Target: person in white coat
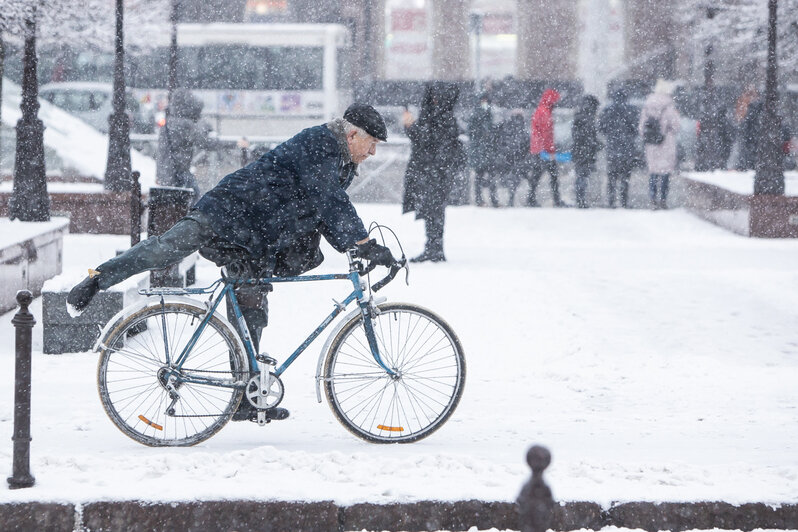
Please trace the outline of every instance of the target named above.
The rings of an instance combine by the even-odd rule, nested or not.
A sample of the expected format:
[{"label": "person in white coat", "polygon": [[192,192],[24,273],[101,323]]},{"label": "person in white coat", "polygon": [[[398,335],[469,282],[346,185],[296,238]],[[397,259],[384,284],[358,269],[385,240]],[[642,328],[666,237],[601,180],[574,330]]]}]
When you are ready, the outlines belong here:
[{"label": "person in white coat", "polygon": [[671,96],[673,84],[660,78],[656,84],[654,90],[647,98],[641,112],[639,123],[639,132],[643,139],[649,176],[649,196],[652,209],[667,208],[667,199],[670,175],[675,171],[677,162],[677,136],[680,125],[680,117]]}]

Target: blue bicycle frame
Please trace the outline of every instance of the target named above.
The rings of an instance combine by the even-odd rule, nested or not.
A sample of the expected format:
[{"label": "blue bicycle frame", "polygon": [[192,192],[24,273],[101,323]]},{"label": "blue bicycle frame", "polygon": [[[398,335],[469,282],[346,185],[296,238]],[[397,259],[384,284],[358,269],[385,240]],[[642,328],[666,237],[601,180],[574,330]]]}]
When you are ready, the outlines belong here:
[{"label": "blue bicycle frame", "polygon": [[[220,283],[224,285],[221,291],[209,304],[209,310],[191,338],[172,364],[168,346],[165,344],[166,364],[176,370],[180,370],[200,337],[207,324],[225,298],[229,298],[238,330],[248,357],[251,371],[257,371],[258,361],[247,326],[235,295],[234,289],[237,284],[303,282],[338,280],[349,280],[353,286],[353,291],[341,302],[335,302],[335,308],[320,324],[273,373],[279,378],[296,359],[352,301],[358,300],[366,335],[372,355],[376,363],[390,375],[395,376],[396,372],[385,364],[380,355],[371,319],[373,299],[364,295],[365,286],[361,281],[361,276],[358,270],[354,268],[347,274],[304,275],[287,277],[272,277],[257,279],[232,279],[224,277],[208,287],[192,289],[177,289],[171,288],[146,290],[141,293],[149,295],[161,295],[161,305],[164,305],[163,295],[201,294],[214,293]],[[184,374],[179,378],[184,381],[223,386],[227,384],[210,378]],[[229,383],[234,387],[241,383]]]}]

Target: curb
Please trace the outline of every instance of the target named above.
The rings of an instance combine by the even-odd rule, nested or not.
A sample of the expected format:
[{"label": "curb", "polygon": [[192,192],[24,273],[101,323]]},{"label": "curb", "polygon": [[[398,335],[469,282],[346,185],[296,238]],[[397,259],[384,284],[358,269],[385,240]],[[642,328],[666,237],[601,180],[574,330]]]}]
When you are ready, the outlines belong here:
[{"label": "curb", "polygon": [[[474,526],[478,529],[519,530],[518,515],[515,503],[472,500],[451,502],[425,501],[410,503],[378,504],[364,503],[341,507],[330,501],[314,502],[266,501],[231,501],[164,502],[112,501],[87,503],[82,505],[33,502],[0,504],[0,520],[4,531],[31,531],[142,532],[162,529],[167,522],[169,531],[247,532],[348,531],[398,531],[415,532],[444,530],[465,531]],[[588,529],[596,530],[609,526],[657,532],[661,530],[720,529],[749,531],[755,529],[798,529],[798,504],[774,506],[761,503],[750,503],[737,506],[722,502],[673,503],[633,502],[615,504],[606,509],[593,502],[561,502],[555,507],[551,529],[557,531]]]}]

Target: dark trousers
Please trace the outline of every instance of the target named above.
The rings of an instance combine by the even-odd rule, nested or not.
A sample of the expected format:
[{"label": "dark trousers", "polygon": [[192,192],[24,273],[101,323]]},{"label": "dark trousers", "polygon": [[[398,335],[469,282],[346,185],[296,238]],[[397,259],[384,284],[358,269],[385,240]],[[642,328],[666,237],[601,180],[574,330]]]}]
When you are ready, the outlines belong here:
[{"label": "dark trousers", "polygon": [[575,184],[575,192],[577,207],[582,208],[587,208],[587,191],[589,179],[592,168],[590,164],[575,164],[574,166],[576,175]]},{"label": "dark trousers", "polygon": [[616,199],[616,189],[618,189],[619,195],[619,202],[622,207],[628,208],[628,198],[629,184],[631,176],[631,170],[608,169],[607,190],[608,207],[614,207]]},{"label": "dark trousers", "polygon": [[[161,269],[174,264],[201,248],[213,246],[216,237],[206,217],[198,211],[193,211],[159,236],[154,236],[143,241],[97,267],[100,274],[98,281],[99,287],[104,290],[136,274],[150,270]],[[268,324],[268,306],[266,296],[271,287],[265,286],[248,285],[235,288],[235,293],[257,352],[262,329]],[[254,267],[247,266],[252,276],[263,272],[254,272]],[[237,323],[228,310],[228,316],[232,318],[230,323]]]},{"label": "dark trousers", "polygon": [[442,209],[438,216],[425,218],[425,229],[426,235],[425,254],[443,255],[443,236],[445,220],[445,209]]},{"label": "dark trousers", "polygon": [[483,188],[488,188],[490,193],[490,199],[492,206],[497,207],[498,205],[497,183],[495,177],[489,173],[489,169],[474,169],[475,175],[475,197],[476,203],[479,207],[484,204],[482,197],[482,192]]},{"label": "dark trousers", "polygon": [[649,180],[649,197],[652,204],[659,207],[663,208],[665,207],[669,188],[669,174],[657,174],[651,173]]},{"label": "dark trousers", "polygon": [[540,154],[533,154],[532,163],[532,169],[529,184],[529,189],[527,203],[531,206],[536,204],[536,192],[539,181],[545,171],[548,171],[550,178],[550,184],[553,198],[555,206],[563,204],[560,197],[558,180],[559,170],[558,165],[554,159],[548,160],[541,159]]}]

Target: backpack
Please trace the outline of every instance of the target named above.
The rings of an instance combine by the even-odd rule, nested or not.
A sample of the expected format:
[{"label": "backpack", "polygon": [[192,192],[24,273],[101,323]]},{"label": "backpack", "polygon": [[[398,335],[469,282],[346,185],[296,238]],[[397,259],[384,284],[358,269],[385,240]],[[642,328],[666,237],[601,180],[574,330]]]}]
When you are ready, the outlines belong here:
[{"label": "backpack", "polygon": [[661,130],[660,119],[650,116],[646,121],[644,125],[643,138],[645,144],[652,144],[659,145],[664,141],[665,137]]}]

